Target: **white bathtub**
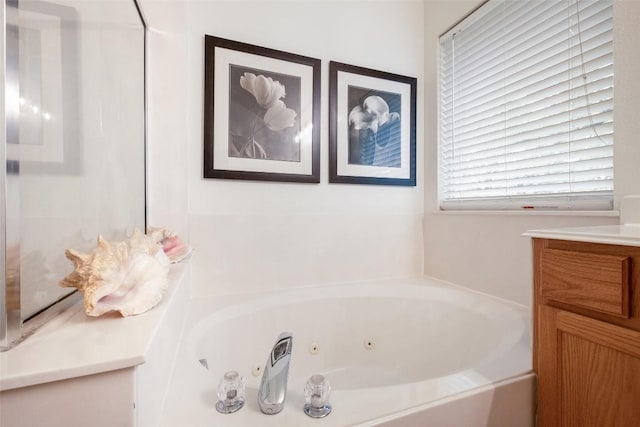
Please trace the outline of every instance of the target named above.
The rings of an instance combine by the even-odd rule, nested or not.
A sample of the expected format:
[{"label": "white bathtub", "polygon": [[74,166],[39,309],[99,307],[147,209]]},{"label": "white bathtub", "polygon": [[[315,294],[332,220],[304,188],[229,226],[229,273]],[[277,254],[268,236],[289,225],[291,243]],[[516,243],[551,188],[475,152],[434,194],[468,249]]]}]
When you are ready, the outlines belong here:
[{"label": "white bathtub", "polygon": [[[529,311],[525,308],[426,278],[389,282],[357,283],[316,287],[247,295],[235,295],[193,300],[164,407],[161,426],[293,426],[455,426],[532,426],[533,377],[531,370]],[[275,340],[282,331],[293,332],[293,347],[285,408],[279,415],[264,415],[258,409],[256,396],[262,370]],[[247,404],[238,413],[224,415],[215,412],[216,386],[227,370],[237,370],[247,383]],[[323,373],[331,383],[333,412],[325,419],[310,419],[303,412],[305,382],[314,373]],[[208,371],[200,362],[206,358]]]}]

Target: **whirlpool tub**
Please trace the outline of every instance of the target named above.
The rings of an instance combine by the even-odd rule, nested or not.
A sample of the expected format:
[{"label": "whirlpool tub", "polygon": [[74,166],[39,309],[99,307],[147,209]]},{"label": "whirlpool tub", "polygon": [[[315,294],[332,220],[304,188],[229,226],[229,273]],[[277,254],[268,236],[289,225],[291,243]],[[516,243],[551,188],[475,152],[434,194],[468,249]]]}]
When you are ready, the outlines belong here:
[{"label": "whirlpool tub", "polygon": [[[530,316],[527,308],[428,278],[321,286],[255,294],[217,296],[192,301],[161,417],[163,427],[188,426],[258,427],[263,426],[319,427],[340,426],[510,426],[525,427],[533,424],[533,378],[531,373]],[[283,330],[293,333],[293,346],[285,407],[280,414],[266,415],[259,412],[256,395],[265,363],[276,338]],[[215,410],[218,380],[229,370],[237,370],[246,382],[246,406],[236,413],[224,415]],[[315,373],[323,373],[332,386],[331,403],[334,411],[324,419],[312,419],[304,414],[304,384]]]}]

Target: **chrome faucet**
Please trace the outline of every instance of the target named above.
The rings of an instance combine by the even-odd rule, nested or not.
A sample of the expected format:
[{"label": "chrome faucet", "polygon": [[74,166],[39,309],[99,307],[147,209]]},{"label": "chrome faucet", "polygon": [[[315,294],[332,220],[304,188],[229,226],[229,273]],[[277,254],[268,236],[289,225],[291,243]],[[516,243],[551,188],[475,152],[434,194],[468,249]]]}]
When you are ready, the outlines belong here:
[{"label": "chrome faucet", "polygon": [[277,414],[283,410],[286,395],[288,375],[292,348],[292,334],[284,331],[280,335],[271,351],[265,366],[258,394],[258,403],[261,411],[266,414]]}]

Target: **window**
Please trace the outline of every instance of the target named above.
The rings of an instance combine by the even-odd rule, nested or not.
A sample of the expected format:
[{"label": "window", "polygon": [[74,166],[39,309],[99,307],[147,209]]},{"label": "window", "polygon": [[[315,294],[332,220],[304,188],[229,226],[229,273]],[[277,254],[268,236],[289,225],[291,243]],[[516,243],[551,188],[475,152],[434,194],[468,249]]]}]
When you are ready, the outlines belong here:
[{"label": "window", "polygon": [[439,115],[439,188],[441,209],[612,209],[613,199],[613,31],[612,2],[608,0],[511,1],[507,0],[489,0],[440,38]]}]

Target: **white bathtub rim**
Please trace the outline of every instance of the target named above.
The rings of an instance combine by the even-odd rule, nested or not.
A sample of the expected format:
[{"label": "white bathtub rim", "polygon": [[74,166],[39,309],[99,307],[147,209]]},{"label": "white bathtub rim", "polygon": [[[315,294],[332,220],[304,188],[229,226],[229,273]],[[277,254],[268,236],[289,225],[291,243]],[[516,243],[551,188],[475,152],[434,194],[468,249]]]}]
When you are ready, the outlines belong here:
[{"label": "white bathtub rim", "polygon": [[[409,275],[395,276],[373,279],[359,279],[306,284],[298,286],[290,286],[270,287],[264,290],[246,289],[241,286],[239,291],[235,291],[219,292],[215,290],[194,296],[193,299],[210,299],[234,297],[242,296],[247,297],[266,294],[272,294],[284,292],[289,292],[293,290],[328,289],[335,287],[363,284],[394,284],[407,282],[410,284],[420,286],[427,286],[434,285],[455,288],[492,299],[503,302],[509,305],[517,306],[523,309],[531,309],[530,305],[525,304],[490,293],[452,282],[426,274],[422,275]],[[231,286],[220,286],[222,288],[227,289]]]},{"label": "white bathtub rim", "polygon": [[[372,290],[384,290],[384,295],[375,295],[375,297],[405,298],[405,296],[398,297],[394,291],[400,286],[422,293],[425,288],[438,288],[455,290],[458,296],[466,294],[478,295],[490,305],[491,302],[513,308],[515,311],[528,312],[531,308],[516,302],[428,276],[414,277],[399,279],[366,280],[320,285],[305,286],[297,288],[293,288],[221,295],[211,295],[192,299],[192,306],[204,305],[206,310],[215,310],[206,317],[216,318],[216,322],[228,320],[252,312],[257,308],[262,309],[282,305],[283,297],[290,301],[292,297],[295,302],[335,298],[342,299],[366,296],[371,297],[367,294],[353,294],[354,288]],[[199,320],[204,320],[201,315]],[[345,290],[351,293],[345,294]],[[222,305],[217,303],[223,301]]]},{"label": "white bathtub rim", "polygon": [[[527,380],[533,375],[530,368],[491,383],[483,383],[482,375],[472,370],[456,374],[476,381],[473,385],[453,391],[445,396],[430,399],[433,389],[439,386],[438,382],[448,378],[436,379],[425,382],[411,384],[411,389],[404,385],[368,389],[363,392],[355,390],[340,390],[332,394],[334,413],[322,422],[325,427],[349,426],[356,427],[382,426],[385,422],[422,411],[426,411],[441,404],[463,398],[473,398],[480,393],[490,392],[505,383]],[[301,384],[290,384],[284,413],[273,417],[258,413],[253,401],[249,402],[247,408],[232,416],[217,414],[213,408],[213,402],[202,402],[202,393],[184,393],[194,391],[193,374],[205,368],[192,366],[187,368],[183,366],[176,370],[178,377],[174,379],[182,390],[172,390],[171,394],[173,398],[165,402],[162,427],[172,427],[178,419],[185,426],[207,426],[243,427],[248,425],[312,427],[319,423],[303,415],[301,402],[304,401]],[[247,397],[255,397],[255,389],[252,394],[248,392]],[[208,394],[213,398],[213,389]]]},{"label": "white bathtub rim", "polygon": [[[529,372],[506,378],[491,384],[482,385],[468,390],[457,393],[429,402],[424,403],[369,420],[353,424],[349,427],[380,427],[404,417],[427,411],[435,407],[462,399],[473,399],[484,393],[491,393],[503,387],[508,387],[523,381],[529,381],[535,384],[535,375],[532,370]],[[530,395],[531,404],[530,411],[531,420],[533,423],[534,400],[536,396]],[[455,419],[456,414],[451,414],[451,422]]]},{"label": "white bathtub rim", "polygon": [[[453,399],[464,394],[492,388],[498,382],[530,374],[531,369],[529,336],[522,334],[514,348],[507,352],[516,356],[514,361],[508,360],[501,366],[484,366],[483,362],[465,371],[439,378],[407,384],[400,384],[368,389],[342,389],[335,392],[335,414],[329,417],[324,425],[339,426],[347,425],[362,426],[385,417],[392,419],[398,416],[438,405],[444,399]],[[441,287],[458,295],[475,295],[490,306],[505,306],[521,314],[525,320],[530,314],[529,309],[519,304],[426,276],[401,280],[361,281],[338,284],[304,287],[292,289],[206,297],[192,300],[192,306],[181,343],[186,344],[187,338],[200,321],[205,326],[222,312],[230,318],[241,316],[235,309],[245,307],[249,313],[255,308],[246,300],[259,301],[261,310],[266,298],[275,307],[282,304],[282,297],[287,299],[293,295],[308,300],[318,299],[318,294],[325,294],[327,299],[332,292],[340,292],[338,298],[348,298],[354,295],[344,291],[348,288],[355,291],[364,286],[370,289],[372,285],[392,286],[383,293],[393,292],[393,284],[403,283],[417,292],[424,291],[424,287]],[[197,363],[190,351],[183,346],[175,368],[172,383],[177,389],[171,394],[176,402],[169,402],[165,410],[169,420],[193,413],[194,419],[213,416],[209,425],[225,424],[229,420],[233,426],[246,425],[235,420],[246,419],[250,426],[252,421],[271,423],[272,419],[262,417],[258,414],[247,414],[248,408],[240,412],[239,417],[223,418],[210,413],[211,407],[207,402],[200,401],[202,394],[202,384],[206,382],[208,390],[217,381],[212,372],[205,376],[204,368]],[[288,415],[278,418],[286,425],[307,425],[305,418],[298,418],[298,407],[290,405],[301,400],[300,384],[290,384]],[[468,385],[445,396],[434,396],[430,389],[437,388],[440,381],[447,381],[456,376],[468,380]],[[365,409],[371,405],[360,400],[373,398],[374,414],[368,413]],[[347,415],[342,411],[355,410],[355,416]],[[194,394],[182,395],[188,389],[193,389]],[[285,420],[297,420],[292,424],[286,424]],[[265,356],[259,355],[260,361]],[[204,320],[208,315],[212,318]],[[189,425],[204,425],[198,423]],[[383,397],[387,400],[379,401]],[[355,402],[348,401],[355,398]]]},{"label": "white bathtub rim", "polygon": [[[437,283],[423,282],[416,284],[397,283],[391,286],[386,283],[359,282],[328,288],[311,288],[297,289],[281,292],[268,292],[225,299],[232,302],[212,309],[209,298],[197,301],[196,306],[204,307],[208,314],[200,316],[202,310],[194,309],[189,324],[189,330],[182,339],[182,345],[186,347],[187,354],[191,354],[191,364],[202,358],[214,359],[212,351],[203,350],[203,341],[206,348],[221,340],[211,336],[212,329],[224,333],[225,329],[218,329],[227,323],[236,325],[239,331],[245,329],[250,336],[251,327],[246,325],[246,318],[271,309],[315,301],[327,301],[331,304],[338,300],[355,299],[366,303],[378,298],[382,300],[391,298],[403,301],[422,300],[429,306],[442,302],[447,304],[446,308],[451,310],[459,308],[470,311],[485,318],[493,324],[506,324],[510,327],[502,332],[496,348],[496,352],[510,352],[525,335],[528,341],[528,327],[523,309],[491,298],[482,297],[478,301],[478,295],[456,287],[443,286]],[[413,381],[405,380],[399,384],[409,384],[429,379],[420,377]],[[475,359],[479,366],[492,354],[486,354],[480,359]],[[296,327],[283,325],[281,329],[290,331]],[[250,365],[261,364],[262,358],[253,361]],[[298,353],[298,346],[294,346],[294,350]],[[309,338],[306,334],[302,334],[305,339]],[[342,388],[348,391],[355,388]]]}]

